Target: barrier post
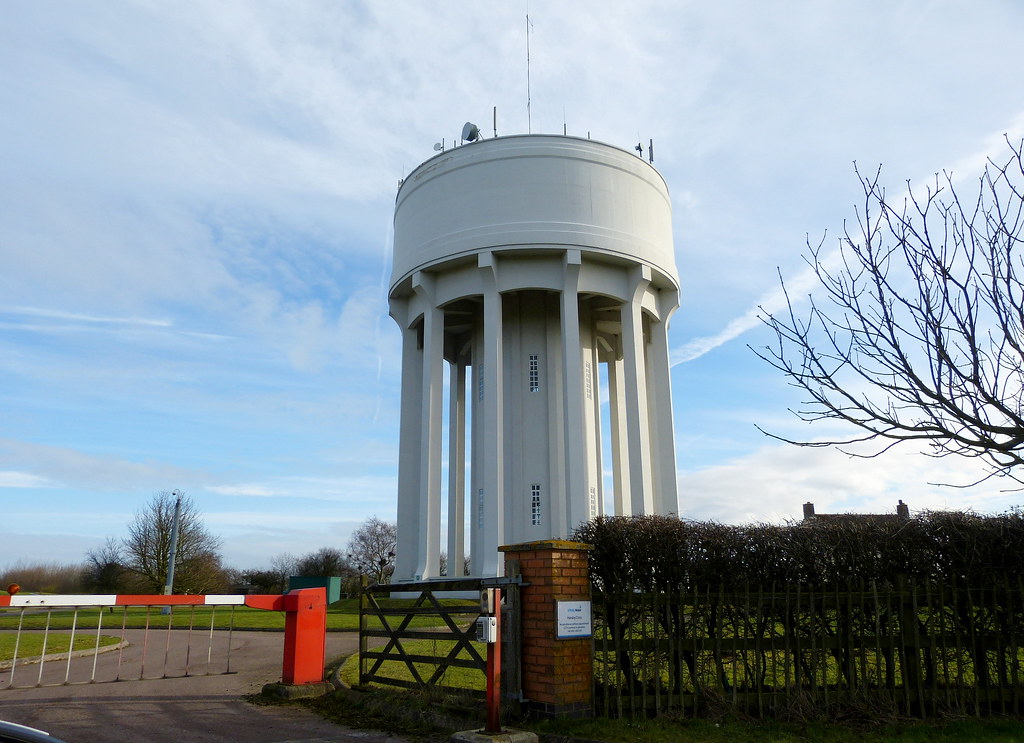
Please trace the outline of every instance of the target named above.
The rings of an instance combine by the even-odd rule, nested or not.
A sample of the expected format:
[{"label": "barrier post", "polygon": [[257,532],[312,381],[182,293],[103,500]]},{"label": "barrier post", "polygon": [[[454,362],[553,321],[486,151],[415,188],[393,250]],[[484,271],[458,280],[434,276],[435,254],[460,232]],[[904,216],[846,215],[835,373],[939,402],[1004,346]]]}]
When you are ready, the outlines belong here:
[{"label": "barrier post", "polygon": [[295,589],[284,596],[265,597],[272,600],[268,602],[259,601],[262,597],[247,597],[246,604],[253,607],[286,612],[282,678],[282,684],[292,686],[321,683],[324,679],[326,636],[326,615],[327,603],[326,588]]},{"label": "barrier post", "polygon": [[484,731],[487,734],[497,734],[502,732],[500,720],[501,699],[501,588],[487,589],[490,593],[488,612],[493,614],[496,621],[494,642],[487,642],[487,662],[486,673],[487,677],[486,694],[487,709],[486,724]]},{"label": "barrier post", "polygon": [[321,682],[324,678],[326,631],[326,588],[298,589],[286,595],[285,600],[286,618],[282,678],[283,684],[298,685]]}]

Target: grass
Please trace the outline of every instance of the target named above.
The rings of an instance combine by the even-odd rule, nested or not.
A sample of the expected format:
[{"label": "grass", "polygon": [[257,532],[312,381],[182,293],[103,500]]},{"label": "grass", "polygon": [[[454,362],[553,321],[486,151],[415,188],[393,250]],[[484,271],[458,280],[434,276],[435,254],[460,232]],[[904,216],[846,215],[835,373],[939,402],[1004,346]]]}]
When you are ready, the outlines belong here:
[{"label": "grass", "polygon": [[[77,627],[96,628],[99,621],[99,613],[103,612],[102,624],[104,628],[122,627],[122,623],[129,628],[145,628],[148,622],[151,628],[166,628],[170,619],[173,628],[208,627],[213,623],[214,628],[227,629],[232,626],[237,630],[261,630],[284,631],[286,613],[241,607],[178,606],[171,615],[161,614],[159,607],[117,607],[113,609],[83,608],[77,611]],[[356,631],[359,627],[359,599],[345,599],[330,605],[327,614],[327,631]],[[50,629],[70,629],[76,613],[70,609],[49,611]],[[15,629],[19,626],[20,609],[0,610],[0,629]],[[22,628],[29,629],[42,629],[46,627],[47,613],[25,613]],[[443,620],[435,616],[426,615],[413,617],[409,627],[431,627],[443,624]],[[397,607],[413,603],[408,599],[377,599],[382,608]],[[370,628],[382,626],[371,620]]]},{"label": "grass", "polygon": [[[443,686],[467,690],[484,691],[486,687],[485,675],[481,670],[449,666],[439,682]],[[406,652],[413,655],[447,656],[457,643],[451,640],[404,640],[401,645]],[[414,681],[413,676],[405,662],[398,660],[392,661],[388,660],[383,662],[377,674],[385,677],[408,681]],[[340,670],[340,677],[343,682],[352,687],[359,685],[359,654],[355,653],[346,659]],[[437,665],[425,663],[413,663],[421,677],[428,680],[435,671]],[[472,642],[473,646],[482,658],[486,658],[486,645],[482,643]],[[472,659],[470,653],[463,647],[455,657],[462,659]],[[393,687],[382,684],[371,684],[371,687]]]},{"label": "grass", "polygon": [[[998,743],[1024,743],[1024,721],[997,717],[921,721],[864,715],[842,720],[809,720],[801,722],[762,721],[732,717],[698,719],[667,715],[652,720],[606,719],[537,721],[505,719],[506,724],[554,736],[612,743],[729,743],[972,743],[991,741]],[[436,722],[438,709],[457,710],[459,705],[435,691],[412,691],[381,687],[366,695],[347,694],[303,703],[326,718],[354,726],[379,729],[423,741],[441,741],[455,729],[472,729],[482,725],[486,713],[481,701],[461,701],[462,720],[458,727]],[[449,669],[443,683],[448,686],[482,690],[484,682],[481,672],[464,669]],[[408,641],[402,644],[410,654],[444,654],[453,646],[450,641]],[[350,687],[358,684],[359,658],[354,654],[341,663],[339,676]],[[386,675],[409,680],[413,678],[403,663],[385,661]],[[428,723],[432,718],[436,721],[432,729]],[[423,672],[433,668],[423,664]]]},{"label": "grass", "polygon": [[992,718],[935,722],[906,721],[882,723],[844,723],[816,721],[801,723],[771,722],[767,721],[683,719],[664,717],[655,720],[631,721],[623,719],[603,720],[546,721],[529,727],[537,732],[551,733],[614,743],[633,743],[639,739],[649,743],[795,743],[976,743],[986,741],[1005,743],[1019,743],[1024,741],[1024,721]]},{"label": "grass", "polygon": [[[1024,743],[1024,721],[997,717],[923,721],[888,719],[883,720],[780,722],[732,718],[704,719],[683,718],[667,715],[653,720],[601,719],[536,721],[511,718],[506,715],[502,724],[559,738],[612,743],[825,743]],[[410,691],[387,689],[368,693],[344,692],[299,703],[327,719],[356,728],[381,730],[422,742],[440,743],[456,730],[478,729],[484,724],[485,714],[484,702],[447,697],[434,691]],[[352,679],[354,660],[350,657],[341,669],[342,678]]]},{"label": "grass", "polygon": [[[43,635],[38,633],[28,633],[22,635],[18,647],[18,658],[23,659],[41,656],[43,652]],[[63,633],[55,633],[48,636],[46,643],[46,654],[67,653],[71,635]],[[12,660],[14,656],[15,634],[0,634],[0,662]],[[93,650],[96,645],[96,635],[76,635],[73,650]],[[121,638],[114,636],[100,636],[100,647],[117,644]]]}]

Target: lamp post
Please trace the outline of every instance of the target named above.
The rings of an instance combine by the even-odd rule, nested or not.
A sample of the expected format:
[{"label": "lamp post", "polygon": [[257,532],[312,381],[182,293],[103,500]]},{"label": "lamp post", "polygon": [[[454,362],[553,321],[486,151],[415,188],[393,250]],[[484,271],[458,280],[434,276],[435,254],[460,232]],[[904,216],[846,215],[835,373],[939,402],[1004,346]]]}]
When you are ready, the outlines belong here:
[{"label": "lamp post", "polygon": [[164,590],[164,595],[172,595],[179,526],[182,493],[176,489],[172,493],[176,498],[175,506],[172,524],[171,532],[168,564],[166,582]]}]

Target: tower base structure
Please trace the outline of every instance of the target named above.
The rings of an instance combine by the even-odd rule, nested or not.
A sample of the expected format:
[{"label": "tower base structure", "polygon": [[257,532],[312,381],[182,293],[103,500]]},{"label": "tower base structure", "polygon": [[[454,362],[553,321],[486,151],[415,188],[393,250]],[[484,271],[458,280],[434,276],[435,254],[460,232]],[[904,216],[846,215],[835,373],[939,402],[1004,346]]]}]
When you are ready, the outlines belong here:
[{"label": "tower base structure", "polygon": [[667,186],[654,168],[631,153],[597,142],[565,136],[526,135],[481,141],[439,154],[413,171],[400,187],[396,205],[394,258],[389,307],[403,338],[396,581],[439,577],[441,552],[448,553],[448,576],[461,575],[468,547],[471,575],[501,575],[500,545],[568,537],[577,525],[599,514],[669,514],[678,512],[669,367],[668,320],[679,304]]}]

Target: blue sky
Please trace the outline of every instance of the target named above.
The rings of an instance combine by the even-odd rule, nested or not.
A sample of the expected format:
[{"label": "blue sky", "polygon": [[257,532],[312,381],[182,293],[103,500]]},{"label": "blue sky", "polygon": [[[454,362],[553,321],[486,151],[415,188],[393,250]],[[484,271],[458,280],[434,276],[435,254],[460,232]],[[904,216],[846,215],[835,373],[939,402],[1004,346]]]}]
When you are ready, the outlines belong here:
[{"label": "blue sky", "polygon": [[398,181],[471,119],[490,137],[493,106],[500,134],[563,131],[627,148],[654,138],[657,166],[671,189],[683,303],[672,320],[673,387],[682,514],[734,522],[797,518],[806,499],[822,510],[892,510],[898,497],[917,508],[965,507],[999,512],[1023,500],[997,482],[957,491],[928,483],[975,479],[971,463],[927,458],[906,449],[866,462],[828,451],[798,449],[764,438],[755,424],[788,436],[828,436],[824,428],[809,429],[787,412],[800,398],[746,347],[771,340],[751,317],[757,305],[778,306],[778,271],[801,296],[808,289],[802,259],[807,236],[831,246],[858,199],[852,161],[871,171],[880,164],[891,194],[949,167],[968,186],[989,154],[1002,155],[1002,133],[1024,137],[1024,95],[1016,50],[1024,27],[1024,5],[1010,0],[979,2],[556,2],[531,4],[530,121],[527,117],[526,3],[340,2],[13,2],[0,15],[0,567],[22,560],[75,561],[123,528],[156,491],[188,491],[224,544],[225,563],[241,568],[265,565],[273,555],[344,545],[352,529],[369,516],[395,517],[400,339],[386,307],[391,215]]}]

